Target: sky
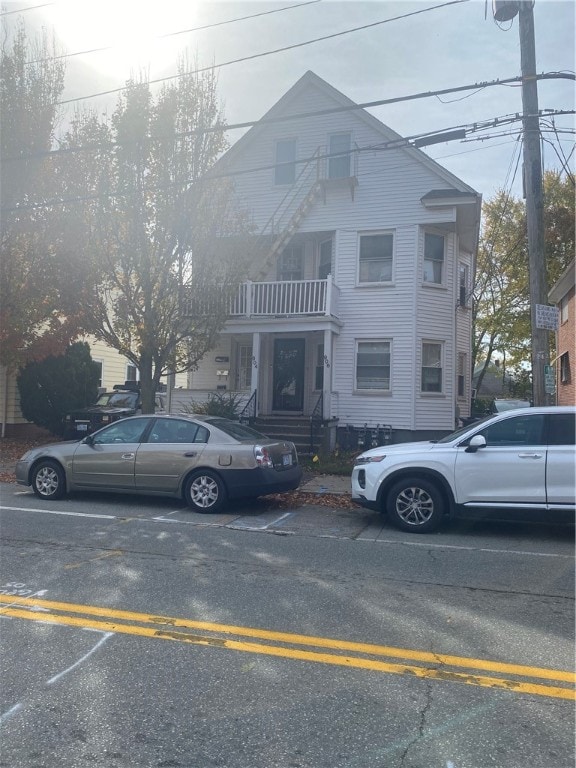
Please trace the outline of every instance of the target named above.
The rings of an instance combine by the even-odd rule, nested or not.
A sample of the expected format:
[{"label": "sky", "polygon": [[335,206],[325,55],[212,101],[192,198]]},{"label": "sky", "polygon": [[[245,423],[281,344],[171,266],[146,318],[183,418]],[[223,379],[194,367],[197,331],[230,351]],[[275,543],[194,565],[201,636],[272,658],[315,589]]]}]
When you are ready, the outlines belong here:
[{"label": "sky", "polygon": [[[67,56],[65,101],[121,87],[132,74],[146,70],[152,79],[175,75],[178,57],[185,53],[201,67],[217,66],[218,90],[227,123],[258,120],[307,70],[311,70],[358,104],[516,77],[521,73],[518,18],[496,24],[492,14],[492,1],[404,0],[398,3],[379,0],[333,0],[268,2],[169,0],[61,0],[57,2],[2,2],[0,22],[8,30],[21,18],[32,36],[44,28],[53,33]],[[521,87],[507,85],[477,89],[372,108],[368,110],[396,132],[408,136],[439,131],[522,113]],[[430,156],[483,195],[486,201],[500,189],[510,189],[515,196],[522,197],[520,121],[467,135],[467,140],[444,142],[424,149]],[[534,13],[537,73],[575,73],[575,3],[571,0],[535,0]],[[560,169],[568,161],[574,172],[574,115],[560,115],[542,120],[544,168]],[[575,82],[568,79],[545,80],[538,84],[540,110],[574,110]],[[77,107],[112,113],[117,94],[76,100],[63,107],[63,124]],[[231,143],[241,135],[238,130],[228,132]],[[368,28],[341,35],[337,33],[364,26]],[[214,25],[201,30],[182,32],[207,25]],[[248,56],[252,59],[225,64]],[[278,48],[297,46],[282,52]]]}]

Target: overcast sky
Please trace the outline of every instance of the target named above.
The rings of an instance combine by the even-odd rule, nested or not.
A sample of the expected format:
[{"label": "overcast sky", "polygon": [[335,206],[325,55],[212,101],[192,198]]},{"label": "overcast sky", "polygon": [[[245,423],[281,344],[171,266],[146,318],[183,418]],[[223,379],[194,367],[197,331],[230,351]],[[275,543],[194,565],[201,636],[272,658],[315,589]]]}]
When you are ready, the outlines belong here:
[{"label": "overcast sky", "polygon": [[[2,22],[7,26],[22,17],[30,29],[53,28],[67,54],[113,45],[112,49],[67,58],[66,100],[121,87],[132,71],[147,65],[152,79],[175,74],[177,56],[187,49],[200,66],[217,65],[372,24],[369,28],[219,68],[219,92],[228,124],[259,119],[307,70],[312,70],[357,103],[385,99],[519,76],[520,70],[518,19],[498,24],[492,18],[492,1],[477,0],[448,4],[441,0],[392,2],[355,0],[323,0],[290,8],[297,2],[195,2],[191,0],[114,0],[85,0],[45,3],[40,0],[2,3]],[[499,86],[373,108],[371,113],[402,135],[413,135],[486,121],[522,111],[521,87]],[[489,136],[483,141],[454,141],[426,148],[427,153],[486,197],[511,184],[520,145],[518,139],[519,121],[467,137]],[[535,0],[536,72],[575,72],[575,3],[571,0]],[[544,167],[559,169],[574,147],[574,115],[564,115],[544,122]],[[550,80],[539,83],[540,109],[573,110],[575,89],[573,80]],[[269,11],[277,12],[193,32],[157,39],[162,35]],[[116,96],[84,99],[74,104],[112,111]],[[522,195],[519,171],[512,186],[515,195]],[[20,15],[11,11],[30,8]],[[232,141],[240,135],[230,131]]]}]

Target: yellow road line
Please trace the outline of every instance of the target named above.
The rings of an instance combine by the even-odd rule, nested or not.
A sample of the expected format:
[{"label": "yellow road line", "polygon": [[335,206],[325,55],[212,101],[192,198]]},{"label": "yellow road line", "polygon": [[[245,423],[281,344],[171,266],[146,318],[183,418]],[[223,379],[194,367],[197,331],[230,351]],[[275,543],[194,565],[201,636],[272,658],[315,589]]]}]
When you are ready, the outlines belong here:
[{"label": "yellow road line", "polygon": [[[35,621],[48,621],[69,626],[88,627],[100,630],[219,647],[241,651],[404,675],[450,681],[572,700],[576,698],[574,691],[566,687],[549,686],[523,681],[484,676],[442,669],[384,662],[376,660],[350,657],[199,635],[176,631],[176,627],[187,629],[198,629],[223,634],[230,634],[326,648],[337,651],[349,651],[467,668],[487,670],[527,677],[542,678],[559,682],[574,682],[574,676],[571,672],[510,664],[361,643],[206,622],[192,621],[92,606],[0,595],[0,602],[7,606],[1,611],[4,615]],[[63,611],[151,624],[155,626],[148,627],[55,614],[51,610]],[[27,605],[42,607],[50,612],[32,612],[22,607]]]}]

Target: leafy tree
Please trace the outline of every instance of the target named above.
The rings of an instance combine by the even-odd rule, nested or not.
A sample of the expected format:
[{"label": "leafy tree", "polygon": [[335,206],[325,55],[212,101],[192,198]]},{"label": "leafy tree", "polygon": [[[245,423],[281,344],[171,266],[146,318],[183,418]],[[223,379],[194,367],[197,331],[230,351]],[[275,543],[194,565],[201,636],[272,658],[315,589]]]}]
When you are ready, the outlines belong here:
[{"label": "leafy tree", "polygon": [[21,370],[17,380],[23,416],[28,420],[47,429],[55,435],[62,435],[64,431],[64,416],[68,413],[96,401],[100,371],[99,367],[91,358],[89,345],[84,342],[78,342],[71,345],[64,355],[50,356],[38,362],[30,362]]},{"label": "leafy tree", "polygon": [[[482,362],[482,370],[477,383],[477,390],[481,390],[482,379],[495,353],[505,359],[507,367],[520,376],[522,369],[530,365],[530,300],[525,206],[523,201],[512,197],[506,191],[499,191],[492,200],[486,201],[483,208],[483,226],[478,256],[477,273],[474,295],[474,307],[473,368]],[[543,178],[544,194],[545,255],[549,286],[554,283],[573,257],[575,244],[574,225],[574,184],[572,178],[553,171],[546,171]]]},{"label": "leafy tree", "polygon": [[214,163],[225,148],[224,125],[217,104],[215,74],[193,75],[185,60],[180,61],[178,83],[163,87],[155,98],[146,81],[130,81],[111,118],[102,120],[90,113],[78,114],[64,141],[64,148],[85,147],[83,152],[63,153],[59,166],[63,198],[78,200],[66,210],[82,232],[76,239],[81,259],[92,267],[94,289],[84,305],[85,319],[92,332],[139,368],[144,413],[153,411],[154,395],[163,373],[190,370],[215,343],[226,318],[228,303],[248,269],[247,227],[243,216],[234,208],[231,183],[210,173]]},{"label": "leafy tree", "polygon": [[0,362],[12,369],[29,360],[62,351],[78,333],[78,316],[83,282],[82,267],[73,250],[63,248],[57,217],[53,208],[45,204],[54,196],[54,169],[47,153],[51,150],[58,117],[57,103],[64,86],[64,67],[60,60],[54,60],[55,48],[45,34],[39,42],[29,42],[24,25],[20,23],[12,37],[5,37],[2,45],[0,67],[0,151],[2,166],[2,183],[0,187],[0,205],[2,220],[0,249]]}]

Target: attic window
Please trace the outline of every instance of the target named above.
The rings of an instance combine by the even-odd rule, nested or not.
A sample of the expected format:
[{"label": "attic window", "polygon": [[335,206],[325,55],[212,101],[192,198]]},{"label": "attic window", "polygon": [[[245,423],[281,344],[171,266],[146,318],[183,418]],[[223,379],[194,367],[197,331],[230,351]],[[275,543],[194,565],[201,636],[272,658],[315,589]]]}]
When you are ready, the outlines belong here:
[{"label": "attic window", "polygon": [[289,185],[294,183],[296,167],[295,165],[296,155],[296,139],[284,139],[276,142],[275,175],[275,185]]},{"label": "attic window", "polygon": [[328,159],[328,179],[345,178],[350,178],[350,159],[351,137],[351,133],[336,133],[329,136]]}]

